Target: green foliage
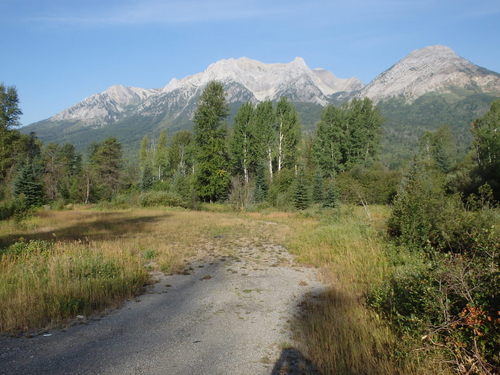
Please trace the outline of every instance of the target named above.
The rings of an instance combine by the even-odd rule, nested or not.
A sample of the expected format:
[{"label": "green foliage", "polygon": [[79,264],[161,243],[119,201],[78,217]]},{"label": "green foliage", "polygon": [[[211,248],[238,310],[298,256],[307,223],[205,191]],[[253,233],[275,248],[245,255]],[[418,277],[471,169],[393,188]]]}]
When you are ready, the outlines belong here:
[{"label": "green foliage", "polygon": [[267,199],[269,187],[265,174],[265,167],[261,166],[257,168],[255,185],[255,189],[254,196],[255,202],[259,203],[263,202]]},{"label": "green foliage", "polygon": [[316,131],[316,138],[313,146],[313,150],[317,164],[324,176],[333,177],[340,170],[342,157],[341,150],[341,146],[345,140],[345,135],[342,129],[342,124],[344,120],[344,112],[340,109],[332,105],[328,105],[322,112],[321,121],[318,123]]},{"label": "green foliage", "polygon": [[295,183],[295,171],[287,169],[282,169],[280,173],[276,174],[272,182],[269,186],[268,195],[268,201],[272,206],[281,208],[282,209],[293,209],[294,205]]},{"label": "green foliage", "polygon": [[325,108],[322,114],[321,120],[318,124],[313,149],[317,164],[324,176],[333,177],[339,172],[347,170],[360,163],[366,163],[374,157],[378,149],[382,119],[380,114],[369,99],[358,100],[356,99],[340,108],[330,105]]},{"label": "green foliage", "polygon": [[208,84],[203,93],[198,104],[194,117],[194,138],[196,146],[196,188],[199,198],[205,201],[216,201],[226,198],[228,191],[230,174],[229,173],[229,164],[226,146],[226,128],[223,122],[228,114],[228,108],[225,99],[224,89],[222,84],[214,81]]},{"label": "green foliage", "polygon": [[194,149],[193,134],[189,131],[179,131],[173,135],[171,144],[168,150],[168,166],[172,174],[179,173],[182,175],[188,174],[192,169],[194,161]]},{"label": "green foliage", "polygon": [[48,241],[38,240],[31,240],[29,241],[19,241],[14,243],[8,247],[2,250],[0,248],[0,255],[8,255],[13,256],[17,258],[25,258],[35,254],[37,255],[45,253],[50,251],[53,247],[53,243]]},{"label": "green foliage", "polygon": [[22,112],[19,107],[19,100],[16,88],[13,86],[6,86],[2,83],[0,83],[0,132],[6,131],[20,125],[19,120],[20,116]]},{"label": "green foliage", "polygon": [[167,134],[165,130],[162,130],[160,133],[154,154],[154,168],[156,172],[156,178],[159,180],[163,180],[166,176],[168,172],[168,155],[167,138]]},{"label": "green foliage", "polygon": [[497,200],[500,200],[500,98],[492,103],[490,110],[481,118],[477,119],[473,124],[472,133],[474,137],[474,146],[476,153],[478,172],[482,181],[489,184],[493,189],[494,194]]},{"label": "green foliage", "polygon": [[296,166],[297,154],[297,149],[300,137],[301,129],[298,114],[294,106],[288,101],[286,97],[282,97],[276,107],[275,117],[276,121],[275,123],[276,145],[277,168],[279,172],[283,168],[293,168]]},{"label": "green foliage", "polygon": [[425,132],[420,141],[420,156],[435,163],[438,169],[442,172],[446,173],[450,172],[457,156],[455,142],[449,126],[443,126],[434,131],[429,131]]},{"label": "green foliage", "polygon": [[142,191],[146,191],[151,189],[153,185],[155,180],[153,174],[152,168],[150,164],[148,162],[143,168],[141,182],[141,189]]},{"label": "green foliage", "polygon": [[305,172],[302,168],[299,173],[295,182],[294,191],[294,207],[299,210],[303,210],[309,207],[311,202],[310,196],[309,185],[305,173]]},{"label": "green foliage", "polygon": [[146,134],[142,139],[141,141],[139,155],[139,164],[142,169],[149,161],[150,163],[150,142],[149,138]]},{"label": "green foliage", "polygon": [[457,92],[449,94],[437,94],[433,93],[425,94],[409,104],[402,99],[396,98],[377,103],[377,106],[385,120],[383,129],[384,133],[382,140],[382,150],[381,157],[383,161],[393,169],[403,166],[410,160],[418,148],[419,140],[426,131],[432,131],[445,124],[449,124],[454,137],[457,143],[458,154],[463,156],[470,145],[472,139],[469,129],[472,121],[487,112],[491,102],[496,98],[492,95],[469,92]]},{"label": "green foliage", "polygon": [[13,201],[8,201],[0,202],[0,220],[4,220],[14,216],[15,213],[17,208],[17,202],[19,201],[11,200]]},{"label": "green foliage", "polygon": [[324,193],[323,188],[324,190],[323,182],[323,178],[319,170],[317,170],[314,179],[313,191],[312,198],[314,203],[319,203],[323,202],[324,198]]},{"label": "green foliage", "polygon": [[109,200],[112,196],[118,192],[121,186],[121,176],[123,164],[121,144],[114,138],[108,138],[102,142],[91,145],[89,152],[88,171],[90,181],[95,192],[95,198]]},{"label": "green foliage", "polygon": [[255,166],[257,162],[256,151],[256,139],[254,135],[253,126],[254,108],[252,103],[246,103],[241,106],[236,115],[234,121],[234,125],[232,137],[230,139],[229,146],[233,170],[236,175],[243,175],[245,184],[248,184],[249,180],[250,169]]},{"label": "green foliage", "polygon": [[340,173],[336,178],[340,196],[342,201],[347,203],[360,204],[361,201],[371,204],[387,204],[391,203],[396,194],[400,182],[401,176],[400,172],[388,170],[386,167],[379,163],[375,163],[368,166],[357,166],[347,172]]},{"label": "green foliage", "polygon": [[141,194],[140,198],[140,202],[141,206],[146,207],[160,207],[164,206],[167,207],[185,207],[186,203],[181,196],[175,193],[164,191],[149,191]]},{"label": "green foliage", "polygon": [[339,196],[338,190],[334,179],[328,180],[326,192],[324,196],[323,203],[323,207],[326,208],[334,208],[338,206]]},{"label": "green foliage", "polygon": [[39,160],[36,158],[28,158],[21,166],[14,184],[14,194],[18,199],[22,199],[25,203],[27,207],[32,207],[41,206],[45,200],[43,183],[42,182],[42,169]]},{"label": "green foliage", "polygon": [[75,198],[72,191],[74,185],[80,183],[79,179],[82,167],[81,162],[81,155],[77,154],[73,145],[67,144],[63,145],[49,144],[42,149],[42,161],[44,168],[44,182],[46,195],[49,200],[56,200],[60,199],[67,200],[71,200]]}]

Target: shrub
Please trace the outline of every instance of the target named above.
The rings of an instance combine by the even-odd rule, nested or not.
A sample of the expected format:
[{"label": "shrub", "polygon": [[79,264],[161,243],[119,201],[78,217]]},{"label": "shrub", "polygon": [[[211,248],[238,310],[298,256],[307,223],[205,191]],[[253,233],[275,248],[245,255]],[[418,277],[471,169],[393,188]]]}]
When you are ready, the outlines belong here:
[{"label": "shrub", "polygon": [[14,243],[5,249],[0,251],[0,255],[10,255],[18,258],[25,257],[36,254],[41,254],[49,252],[52,249],[53,245],[51,242],[40,240],[32,240],[28,241],[19,241]]},{"label": "shrub", "polygon": [[146,207],[156,207],[160,206],[175,207],[187,207],[186,203],[181,196],[175,193],[167,192],[153,191],[148,192],[140,194],[140,202],[141,206]]},{"label": "shrub", "polygon": [[13,217],[17,219],[21,219],[26,216],[29,210],[29,207],[27,207],[24,200],[22,198],[0,203],[0,220],[4,220]]}]

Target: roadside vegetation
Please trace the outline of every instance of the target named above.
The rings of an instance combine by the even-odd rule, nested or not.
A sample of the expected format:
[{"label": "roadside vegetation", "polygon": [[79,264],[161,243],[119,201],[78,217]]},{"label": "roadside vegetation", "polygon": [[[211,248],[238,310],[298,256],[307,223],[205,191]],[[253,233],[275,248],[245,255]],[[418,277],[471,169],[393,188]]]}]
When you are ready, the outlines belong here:
[{"label": "roadside vegetation", "polygon": [[209,255],[231,255],[234,248],[233,241],[251,236],[253,241],[262,241],[275,234],[269,233],[264,224],[247,220],[231,214],[181,210],[149,209],[107,210],[82,208],[61,211],[43,211],[19,223],[13,220],[0,222],[0,301],[0,331],[14,333],[30,332],[34,329],[41,329],[67,322],[79,315],[89,316],[104,309],[115,307],[127,299],[142,292],[144,286],[153,281],[151,272],[177,273],[191,272],[185,261]]},{"label": "roadside vegetation", "polygon": [[[314,134],[303,134],[295,106],[284,98],[277,103],[242,104],[230,129],[226,124],[228,109],[222,84],[213,81],[206,88],[195,111],[193,132],[181,130],[168,139],[166,131],[143,139],[137,160],[124,160],[120,143],[113,137],[92,145],[84,156],[71,145],[42,144],[33,133],[27,137],[16,130],[20,112],[15,88],[0,85],[0,251],[0,300],[0,332],[17,332],[46,327],[113,306],[141,292],[155,272],[190,272],[183,266],[187,260],[216,252],[230,253],[239,236],[256,241],[267,238],[287,245],[301,263],[320,268],[323,279],[331,288],[323,295],[300,302],[304,312],[293,325],[299,347],[324,374],[491,374],[499,372],[498,296],[500,167],[500,100],[493,101],[490,111],[471,125],[472,145],[464,158],[447,126],[423,134],[411,164],[393,171],[378,160],[382,116],[369,99],[355,100],[340,107],[326,106]],[[263,222],[278,222],[272,232]]]}]

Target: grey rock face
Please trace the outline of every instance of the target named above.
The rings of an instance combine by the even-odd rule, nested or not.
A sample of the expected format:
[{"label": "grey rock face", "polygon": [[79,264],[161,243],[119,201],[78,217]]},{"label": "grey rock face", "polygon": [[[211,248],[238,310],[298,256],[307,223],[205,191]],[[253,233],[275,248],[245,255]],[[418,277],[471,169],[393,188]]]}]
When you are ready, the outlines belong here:
[{"label": "grey rock face", "polygon": [[500,75],[496,73],[480,67],[459,56],[449,47],[436,45],[427,47],[414,51],[387,70],[379,75],[371,82],[358,92],[357,97],[368,97],[376,101],[401,96],[411,101],[429,92],[446,92],[452,88],[463,88],[475,92],[500,93]]}]

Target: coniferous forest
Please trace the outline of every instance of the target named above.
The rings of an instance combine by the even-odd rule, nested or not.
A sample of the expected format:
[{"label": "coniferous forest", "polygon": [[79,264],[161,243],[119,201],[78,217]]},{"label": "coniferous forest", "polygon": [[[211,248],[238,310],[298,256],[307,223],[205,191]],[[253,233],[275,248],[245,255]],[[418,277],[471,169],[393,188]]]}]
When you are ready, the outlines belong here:
[{"label": "coniferous forest", "polygon": [[[337,269],[359,252],[359,268],[353,268],[350,276],[344,280],[341,272],[332,279],[357,286],[340,290],[325,297],[330,310],[312,312],[303,324],[303,337],[310,337],[304,347],[312,361],[326,373],[341,371],[328,362],[344,350],[328,344],[321,332],[334,324],[327,318],[336,307],[340,293],[357,306],[344,323],[356,326],[358,313],[388,327],[392,339],[373,343],[366,337],[368,350],[356,358],[370,368],[367,373],[390,373],[379,363],[391,363],[391,373],[431,373],[423,358],[431,358],[441,364],[432,371],[477,374],[492,374],[499,370],[498,343],[498,296],[500,168],[500,100],[493,101],[489,111],[471,124],[472,146],[464,153],[458,146],[448,125],[424,133],[410,163],[394,169],[384,164],[380,158],[383,118],[378,107],[369,99],[355,99],[340,106],[326,105],[313,132],[303,132],[296,106],[285,97],[276,102],[243,103],[232,121],[228,124],[229,109],[222,84],[213,80],[205,87],[193,116],[193,129],[144,137],[137,151],[124,150],[115,137],[91,145],[82,155],[70,144],[43,144],[34,133],[25,135],[18,130],[21,111],[16,88],[0,84],[0,219],[4,223],[27,223],[32,217],[51,210],[70,210],[83,205],[98,210],[165,207],[203,212],[207,210],[224,210],[240,213],[284,212],[294,216],[298,235],[289,242],[290,250],[309,265]],[[12,266],[24,251],[35,251],[33,240],[8,238],[0,232],[0,270]],[[341,228],[353,242],[343,256],[325,248],[343,242]],[[377,251],[377,266],[366,266],[371,258],[361,254],[364,248]],[[79,313],[89,307],[83,303],[70,308],[71,314]],[[307,233],[300,232],[310,220],[316,220],[314,229]],[[1,330],[10,331],[20,328],[11,326],[0,318]],[[11,290],[0,286],[0,297],[7,298]],[[363,221],[354,221],[356,209]],[[366,275],[380,269],[376,276]]]}]

